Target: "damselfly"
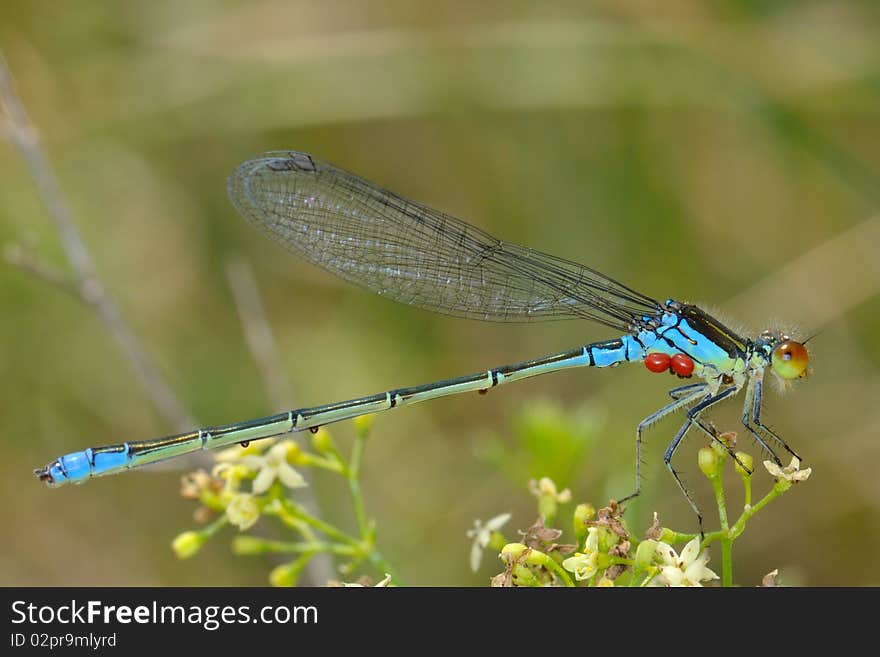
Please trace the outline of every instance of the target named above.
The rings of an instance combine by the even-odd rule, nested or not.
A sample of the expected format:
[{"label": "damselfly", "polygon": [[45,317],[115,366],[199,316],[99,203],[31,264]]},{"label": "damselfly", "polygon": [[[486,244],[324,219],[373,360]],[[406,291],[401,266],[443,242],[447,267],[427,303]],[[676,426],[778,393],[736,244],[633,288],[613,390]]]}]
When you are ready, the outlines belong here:
[{"label": "damselfly", "polygon": [[351,282],[392,300],[449,315],[501,322],[571,318],[589,319],[621,332],[622,336],[520,363],[493,368],[465,376],[310,408],[302,408],[259,419],[206,428],[153,440],[133,441],[70,453],[35,471],[39,479],[53,486],[84,481],[186,454],[318,427],[334,422],[453,394],[484,391],[513,381],[568,368],[613,366],[626,362],[642,362],[650,372],[666,372],[700,380],[668,391],[672,401],[646,418],[636,428],[636,489],[621,502],[640,494],[642,432],[664,416],[687,408],[685,419],[665,451],[664,461],[698,517],[701,513],[672,464],[673,455],[692,426],[730,450],[703,416],[710,407],[745,389],[742,424],[778,465],[782,465],[770,442],[797,456],[761,419],[765,372],[769,368],[782,382],[797,379],[807,373],[809,357],[805,345],[779,330],[767,330],[753,339],[741,337],[697,306],[668,299],[661,303],[590,268],[495,238],[464,222],[393,193],[348,172],[298,152],[272,152],[243,163],[228,179],[228,197],[247,221],[297,255]]}]

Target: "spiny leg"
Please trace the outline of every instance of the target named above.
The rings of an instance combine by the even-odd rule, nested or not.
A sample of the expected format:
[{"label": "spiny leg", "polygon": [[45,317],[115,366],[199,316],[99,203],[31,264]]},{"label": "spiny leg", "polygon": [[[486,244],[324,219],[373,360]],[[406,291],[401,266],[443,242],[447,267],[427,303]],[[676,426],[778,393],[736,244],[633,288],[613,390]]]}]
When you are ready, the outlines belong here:
[{"label": "spiny leg", "polygon": [[669,414],[696,401],[704,394],[708,384],[704,383],[696,383],[672,389],[668,393],[675,401],[661,408],[642,420],[637,427],[636,452],[636,487],[634,492],[617,501],[623,503],[640,495],[641,491],[642,439],[642,432],[657,421]]},{"label": "spiny leg", "polygon": [[801,457],[790,448],[784,440],[768,427],[761,422],[762,401],[763,391],[763,381],[757,378],[754,385],[754,397],[752,413],[752,420],[756,427],[762,430],[784,448],[790,454],[799,461],[802,461]]},{"label": "spiny leg", "polygon": [[707,397],[687,411],[687,418],[668,446],[664,456],[664,461],[686,499],[697,516],[701,534],[703,536],[702,513],[678,474],[672,465],[671,460],[685,435],[700,414],[708,408],[738,391],[736,387],[730,387],[712,396]]},{"label": "spiny leg", "polygon": [[694,423],[713,441],[722,446],[731,457],[747,474],[751,474],[752,470],[743,463],[730,445],[729,445],[718,436],[717,432],[713,426],[705,424],[701,417],[694,418]]},{"label": "spiny leg", "polygon": [[[722,446],[744,471],[751,475],[751,469],[745,466],[730,446],[718,437],[717,432],[712,428],[704,423],[701,418],[696,418],[695,421],[699,428],[712,440]],[[674,399],[678,399],[694,390],[704,390],[707,384],[705,383],[694,383],[672,389],[667,393]],[[637,493],[623,499],[628,499],[639,494],[637,489]],[[637,445],[637,453],[640,446]],[[661,409],[660,414],[661,412],[667,409]]]},{"label": "spiny leg", "polygon": [[770,455],[777,465],[782,466],[782,463],[777,454],[751,424],[750,420],[750,416],[757,409],[760,417],[760,412],[762,381],[756,378],[750,378],[747,387],[741,420],[743,425],[764,450]]},{"label": "spiny leg", "polygon": [[707,383],[703,382],[694,383],[674,388],[668,391],[668,395],[675,400],[679,399],[690,392],[698,389],[703,390],[707,387]]}]

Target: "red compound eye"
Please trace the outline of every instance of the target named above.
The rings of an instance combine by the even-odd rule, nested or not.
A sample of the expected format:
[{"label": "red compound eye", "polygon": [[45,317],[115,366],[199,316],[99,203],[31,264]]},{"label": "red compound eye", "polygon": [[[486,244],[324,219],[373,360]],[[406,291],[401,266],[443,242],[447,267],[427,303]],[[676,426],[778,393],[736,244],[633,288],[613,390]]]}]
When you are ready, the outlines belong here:
[{"label": "red compound eye", "polygon": [[693,360],[687,355],[679,353],[671,357],[671,367],[674,372],[681,377],[688,377],[692,375],[695,366]]},{"label": "red compound eye", "polygon": [[662,353],[650,353],[645,357],[644,362],[647,369],[652,372],[657,373],[661,373],[667,371],[670,367],[671,360],[669,355]]}]

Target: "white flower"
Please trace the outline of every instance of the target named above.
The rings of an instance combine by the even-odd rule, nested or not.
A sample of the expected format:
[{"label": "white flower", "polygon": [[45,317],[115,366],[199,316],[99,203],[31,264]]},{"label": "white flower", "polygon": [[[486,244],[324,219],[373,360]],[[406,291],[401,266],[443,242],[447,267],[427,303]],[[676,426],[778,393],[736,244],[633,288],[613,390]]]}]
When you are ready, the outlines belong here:
[{"label": "white flower", "polygon": [[580,581],[594,577],[598,567],[599,545],[599,531],[597,527],[589,527],[584,549],[584,553],[577,553],[571,557],[565,559],[562,563],[563,568],[575,574],[576,580]]},{"label": "white flower", "polygon": [[687,544],[679,555],[672,546],[662,542],[657,543],[656,552],[663,562],[660,573],[650,582],[650,586],[691,587],[698,587],[702,586],[701,582],[718,578],[717,574],[705,566],[709,560],[708,551],[700,551],[700,540],[697,536]]},{"label": "white flower", "polygon": [[771,461],[767,460],[763,462],[763,465],[772,476],[777,479],[783,479],[790,482],[795,483],[804,481],[808,479],[811,473],[811,468],[807,468],[803,470],[799,470],[800,464],[798,457],[793,457],[790,464],[783,468]]},{"label": "white flower", "polygon": [[470,558],[470,565],[473,572],[477,571],[481,562],[482,552],[488,545],[493,532],[497,531],[507,523],[511,517],[511,513],[504,513],[491,518],[484,526],[478,518],[474,523],[474,528],[467,531],[466,536],[474,539],[471,549]]},{"label": "white flower", "polygon": [[230,523],[238,527],[241,531],[245,531],[255,524],[259,518],[260,514],[260,508],[253,496],[245,493],[239,493],[234,496],[227,506],[226,513]]},{"label": "white flower", "polygon": [[274,445],[265,454],[250,454],[246,453],[237,458],[240,464],[257,473],[252,485],[252,493],[261,494],[268,490],[277,477],[287,488],[300,488],[308,485],[300,473],[291,466],[287,459],[288,454],[292,447],[296,449],[296,444],[289,440],[284,440]]},{"label": "white flower", "polygon": [[580,581],[588,579],[594,576],[597,570],[597,561],[598,553],[591,553],[587,554],[581,553],[576,553],[575,555],[564,560],[562,564],[563,568],[575,574],[576,580]]}]

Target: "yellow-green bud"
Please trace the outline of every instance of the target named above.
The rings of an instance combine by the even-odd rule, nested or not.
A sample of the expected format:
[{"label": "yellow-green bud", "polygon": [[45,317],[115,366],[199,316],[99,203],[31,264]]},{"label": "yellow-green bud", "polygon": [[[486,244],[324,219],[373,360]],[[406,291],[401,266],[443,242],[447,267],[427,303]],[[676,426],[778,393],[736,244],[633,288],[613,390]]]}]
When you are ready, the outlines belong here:
[{"label": "yellow-green bud", "polygon": [[646,539],[639,544],[636,550],[635,559],[635,568],[639,570],[644,570],[651,566],[654,562],[657,543],[656,541],[650,539]]},{"label": "yellow-green bud", "polygon": [[573,518],[573,526],[577,544],[582,545],[588,530],[586,522],[595,517],[596,509],[588,503],[578,504],[574,511]]},{"label": "yellow-green bud", "polygon": [[506,544],[507,540],[503,534],[499,531],[493,531],[490,535],[489,541],[487,547],[495,551],[500,551],[502,547]]},{"label": "yellow-green bud", "polygon": [[527,546],[521,543],[509,543],[501,549],[501,555],[508,555],[515,558],[521,555],[524,551],[529,549]]},{"label": "yellow-green bud", "polygon": [[754,471],[754,464],[753,457],[745,452],[740,451],[735,453],[739,462],[735,462],[735,469],[737,473],[744,476],[749,474],[740,465],[739,461],[750,471]]},{"label": "yellow-green bud", "polygon": [[501,555],[516,559],[525,556],[524,563],[531,565],[544,565],[549,557],[541,551],[532,549],[521,543],[509,543],[502,548]]},{"label": "yellow-green bud", "polygon": [[294,441],[286,441],[286,447],[285,458],[288,463],[292,465],[297,464],[302,453],[301,447]]},{"label": "yellow-green bud", "polygon": [[334,443],[330,432],[325,428],[321,427],[312,437],[312,444],[315,450],[322,454],[332,453],[335,449]]},{"label": "yellow-green bud", "polygon": [[698,457],[698,465],[705,476],[710,479],[714,479],[720,475],[723,459],[716,450],[710,447],[704,447],[699,450]]},{"label": "yellow-green bud", "polygon": [[596,585],[597,589],[599,587],[605,588],[606,587],[615,587],[614,581],[606,577],[602,577]]},{"label": "yellow-green bud", "polygon": [[359,416],[354,419],[354,425],[359,437],[366,438],[371,431],[375,418],[375,414],[371,413],[366,415]]},{"label": "yellow-green bud", "polygon": [[525,563],[531,565],[545,565],[550,558],[548,555],[538,550],[532,549],[526,555]]},{"label": "yellow-green bud", "polygon": [[178,558],[183,559],[190,558],[196,554],[207,540],[207,537],[202,533],[194,531],[187,531],[178,535],[172,542],[172,548]]},{"label": "yellow-green bud", "polygon": [[296,586],[299,574],[302,568],[298,567],[298,562],[290,562],[292,563],[283,564],[276,567],[269,573],[269,581],[272,586],[279,587],[291,587]]},{"label": "yellow-green bud", "polygon": [[729,434],[722,434],[718,440],[713,440],[711,443],[711,447],[716,453],[721,462],[724,462],[729,454],[728,449],[729,446],[726,438]]}]

